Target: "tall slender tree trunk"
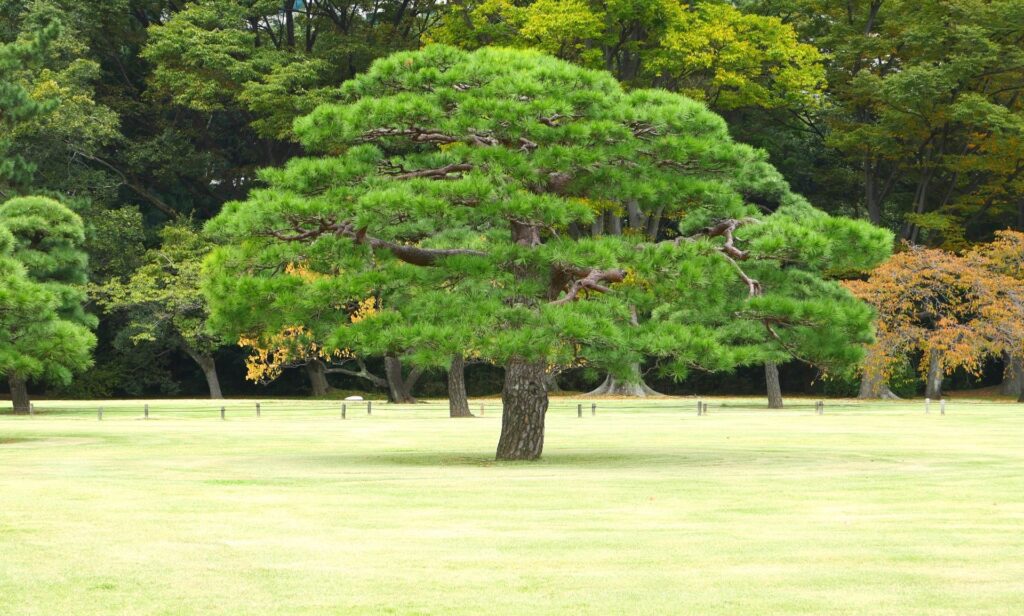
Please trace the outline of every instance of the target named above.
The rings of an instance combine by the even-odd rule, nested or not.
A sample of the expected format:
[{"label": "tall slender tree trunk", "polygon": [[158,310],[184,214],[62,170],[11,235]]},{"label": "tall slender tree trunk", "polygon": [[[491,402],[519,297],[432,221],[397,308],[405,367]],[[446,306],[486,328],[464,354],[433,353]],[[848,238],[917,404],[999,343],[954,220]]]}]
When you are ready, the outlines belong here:
[{"label": "tall slender tree trunk", "polygon": [[1024,389],[1024,383],[1020,378],[1021,371],[1024,370],[1024,359],[1018,356],[1014,356],[1009,353],[1004,352],[1002,355],[1004,363],[1004,376],[1000,388],[1000,393],[1009,396],[1018,396],[1022,394]]},{"label": "tall slender tree trunk", "polygon": [[26,380],[14,375],[9,375],[8,380],[12,398],[13,412],[17,414],[25,414],[29,413],[30,407],[30,399]]},{"label": "tall slender tree trunk", "polygon": [[942,363],[942,354],[934,349],[929,352],[929,362],[926,383],[926,390],[925,397],[932,399],[940,399],[942,396],[942,384],[944,373]]},{"label": "tall slender tree trunk", "polygon": [[321,397],[325,396],[329,393],[330,389],[326,374],[326,367],[323,362],[317,359],[313,359],[306,364],[305,368],[310,382],[312,395],[315,397]]},{"label": "tall slender tree trunk", "polygon": [[448,374],[448,397],[449,401],[450,417],[473,417],[470,410],[465,381],[465,361],[461,352],[453,355]]},{"label": "tall slender tree trunk", "polygon": [[399,357],[392,355],[387,355],[385,358],[385,373],[388,385],[388,389],[389,401],[395,403],[415,403],[416,401],[406,384],[402,374],[402,365]]},{"label": "tall slender tree trunk", "polygon": [[783,400],[779,376],[779,372],[777,364],[773,362],[766,362],[764,365],[767,389],[768,404],[769,408],[778,409],[783,408]]},{"label": "tall slender tree trunk", "polygon": [[497,460],[534,460],[540,457],[543,450],[545,417],[548,406],[548,396],[545,382],[546,372],[546,362],[528,362],[513,358],[505,367],[505,380],[502,395],[503,408],[501,433],[496,454]]},{"label": "tall slender tree trunk", "polygon": [[202,370],[208,386],[209,395],[211,399],[222,399],[223,397],[215,362],[213,356],[189,352],[189,354]]}]

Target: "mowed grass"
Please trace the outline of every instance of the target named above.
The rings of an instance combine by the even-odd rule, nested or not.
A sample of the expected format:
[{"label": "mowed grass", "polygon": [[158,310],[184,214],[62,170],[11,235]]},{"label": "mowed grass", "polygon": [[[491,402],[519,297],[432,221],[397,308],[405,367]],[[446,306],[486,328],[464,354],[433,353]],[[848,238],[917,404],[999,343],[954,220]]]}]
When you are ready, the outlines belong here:
[{"label": "mowed grass", "polygon": [[1024,614],[1024,405],[955,400],[942,416],[936,403],[927,416],[922,403],[829,402],[822,417],[813,413],[813,400],[792,400],[785,411],[765,411],[760,400],[711,400],[711,414],[698,418],[694,400],[599,401],[597,415],[577,418],[576,400],[561,399],[550,410],[544,460],[533,463],[497,463],[492,460],[500,423],[497,401],[490,400],[483,418],[450,421],[439,404],[408,407],[350,404],[345,422],[339,419],[340,403],[266,401],[257,420],[253,401],[227,401],[226,422],[219,419],[219,403],[153,400],[150,421],[141,420],[141,403],[105,403],[104,421],[96,421],[96,403],[39,403],[35,418],[0,417],[0,614],[106,614]]}]

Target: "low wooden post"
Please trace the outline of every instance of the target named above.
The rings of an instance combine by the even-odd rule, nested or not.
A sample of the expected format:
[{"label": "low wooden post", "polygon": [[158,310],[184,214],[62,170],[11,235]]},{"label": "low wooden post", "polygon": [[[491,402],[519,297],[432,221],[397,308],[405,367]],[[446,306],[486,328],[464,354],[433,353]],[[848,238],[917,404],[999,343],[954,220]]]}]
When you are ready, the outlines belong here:
[{"label": "low wooden post", "polygon": [[703,403],[700,399],[697,402],[697,415],[700,416],[703,414]]},{"label": "low wooden post", "polygon": [[347,407],[346,403],[341,404],[341,414],[340,416],[342,420],[346,419]]},{"label": "low wooden post", "polygon": [[144,405],[144,419],[148,420],[149,418],[149,405],[148,403]]},{"label": "low wooden post", "polygon": [[223,420],[225,420],[226,409],[223,405],[220,409],[220,418]]},{"label": "low wooden post", "polygon": [[367,401],[367,413],[368,415],[372,415],[372,401]]},{"label": "low wooden post", "polygon": [[925,410],[926,414],[930,414],[930,400],[929,398],[925,398]]},{"label": "low wooden post", "polygon": [[580,418],[582,418],[582,404],[578,404],[577,406],[578,416]]},{"label": "low wooden post", "polygon": [[709,408],[707,402],[703,402],[703,412],[702,414],[706,416],[708,413]]},{"label": "low wooden post", "polygon": [[592,416],[595,416],[596,414],[596,403],[592,403],[591,406],[591,412]]},{"label": "low wooden post", "polygon": [[100,406],[97,411],[97,415],[98,421],[102,421],[103,419],[103,408],[104,407]]},{"label": "low wooden post", "polygon": [[34,403],[32,402],[30,402],[29,407],[29,413],[30,417],[33,416],[34,416]]},{"label": "low wooden post", "polygon": [[261,403],[257,401],[256,406],[256,417],[259,418],[261,417]]},{"label": "low wooden post", "polygon": [[940,415],[945,415],[946,404],[946,400],[941,398],[940,403]]}]

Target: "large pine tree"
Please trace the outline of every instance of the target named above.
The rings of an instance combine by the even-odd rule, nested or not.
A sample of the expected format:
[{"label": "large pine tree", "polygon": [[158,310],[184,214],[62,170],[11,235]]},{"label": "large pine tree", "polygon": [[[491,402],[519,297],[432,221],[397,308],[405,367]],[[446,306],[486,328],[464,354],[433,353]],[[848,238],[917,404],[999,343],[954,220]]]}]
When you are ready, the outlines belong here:
[{"label": "large pine tree", "polygon": [[[321,153],[262,173],[268,187],[251,192],[248,201],[229,204],[208,229],[227,244],[209,259],[207,289],[215,324],[230,336],[270,331],[297,322],[325,335],[335,347],[366,351],[404,339],[423,364],[451,356],[453,340],[468,346],[470,353],[505,367],[503,424],[497,451],[498,459],[535,459],[542,454],[547,397],[545,373],[551,366],[590,363],[631,379],[631,368],[644,355],[662,358],[664,368],[679,376],[692,367],[716,370],[792,357],[836,368],[860,359],[859,343],[871,339],[871,310],[830,279],[833,275],[874,265],[888,254],[892,236],[865,223],[826,216],[792,193],[761,152],[733,142],[722,119],[684,96],[656,90],[625,92],[609,73],[583,69],[536,52],[486,48],[472,53],[432,45],[421,51],[393,54],[341,88],[342,103],[325,105],[298,121],[295,129],[308,151]],[[652,220],[653,233],[608,235],[593,233],[593,219],[626,201]],[[344,306],[370,293],[380,296],[382,309],[353,324]],[[319,276],[294,276],[294,264]]]}]

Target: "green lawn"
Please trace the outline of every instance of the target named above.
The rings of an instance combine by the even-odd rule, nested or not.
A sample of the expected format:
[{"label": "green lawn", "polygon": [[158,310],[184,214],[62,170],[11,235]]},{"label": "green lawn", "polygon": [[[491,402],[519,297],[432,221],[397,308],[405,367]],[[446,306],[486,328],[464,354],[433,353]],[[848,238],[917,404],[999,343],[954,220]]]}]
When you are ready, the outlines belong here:
[{"label": "green lawn", "polygon": [[0,614],[72,615],[77,614],[639,614],[1024,614],[1024,405],[958,401],[924,415],[923,403],[829,403],[823,416],[814,415],[812,400],[792,401],[787,411],[762,411],[755,400],[711,400],[711,415],[697,418],[693,399],[663,400],[639,410],[636,402],[599,401],[597,416],[576,417],[576,401],[561,399],[550,412],[544,459],[536,463],[495,463],[492,459],[499,429],[497,401],[489,400],[485,418],[449,421],[437,404],[413,408],[349,404],[347,421],[337,418],[341,403],[266,402],[259,420],[250,401],[228,401],[226,422],[211,402],[153,401],[150,421],[142,421],[141,403],[107,403],[103,422],[96,421],[96,403],[39,403],[35,418],[0,416]]}]

